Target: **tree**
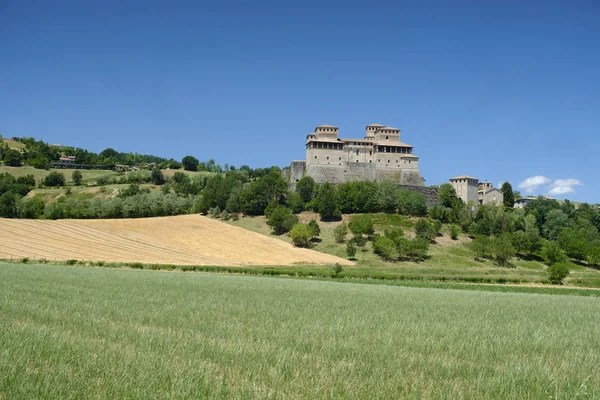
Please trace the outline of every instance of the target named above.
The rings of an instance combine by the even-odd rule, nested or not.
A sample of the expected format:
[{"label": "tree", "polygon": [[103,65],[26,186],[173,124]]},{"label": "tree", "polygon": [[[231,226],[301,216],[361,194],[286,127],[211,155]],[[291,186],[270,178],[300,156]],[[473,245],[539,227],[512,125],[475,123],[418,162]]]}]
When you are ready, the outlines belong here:
[{"label": "tree", "polygon": [[17,204],[18,196],[11,191],[8,191],[0,196],[0,218],[13,218],[17,217]]},{"label": "tree", "polygon": [[348,225],[348,227],[352,233],[356,236],[363,235],[370,235],[374,232],[372,216],[368,215],[360,215],[353,218]]},{"label": "tree", "polygon": [[452,240],[458,240],[458,239],[460,232],[460,227],[456,225],[451,225],[450,228],[450,236]]},{"label": "tree", "polygon": [[314,220],[309,221],[308,225],[311,230],[312,234],[312,239],[316,238],[320,235],[321,229],[320,231],[320,227],[316,220],[312,219]]},{"label": "tree", "polygon": [[543,253],[544,257],[549,265],[553,265],[566,260],[566,257],[557,242],[548,242],[544,248]]},{"label": "tree", "polygon": [[581,261],[586,260],[590,245],[590,238],[586,237],[585,233],[581,230],[577,230],[573,228],[566,228],[560,233],[558,242],[560,246],[568,256],[576,260]]},{"label": "tree", "polygon": [[307,224],[297,223],[292,228],[290,231],[290,236],[294,245],[298,247],[309,247],[312,232],[311,231]]},{"label": "tree", "polygon": [[528,238],[527,233],[521,230],[520,230],[513,232],[511,239],[512,239],[512,244],[517,254],[521,253],[524,250],[528,248]]},{"label": "tree", "polygon": [[154,185],[162,185],[166,182],[165,181],[163,174],[159,167],[154,167],[151,172],[151,179]]},{"label": "tree", "polygon": [[449,183],[445,183],[439,186],[439,199],[442,206],[447,207],[452,207],[458,199],[454,187]]},{"label": "tree", "polygon": [[471,251],[474,255],[476,260],[478,260],[491,257],[492,251],[492,244],[490,238],[482,235],[483,236],[478,236],[473,239],[469,246]]},{"label": "tree", "polygon": [[300,196],[304,203],[308,203],[313,199],[314,195],[314,191],[315,183],[313,178],[309,176],[303,176],[296,184],[296,191]]},{"label": "tree", "polygon": [[72,180],[76,186],[82,185],[81,184],[83,176],[81,171],[77,170],[75,170],[72,174]]},{"label": "tree", "polygon": [[35,219],[43,217],[45,208],[45,203],[40,199],[36,198],[28,199],[22,198],[17,204],[18,214],[19,218],[31,219]]},{"label": "tree", "polygon": [[187,155],[189,156],[185,156],[182,160],[182,164],[184,168],[184,170],[191,171],[197,171],[198,167],[199,161],[197,158]]},{"label": "tree", "polygon": [[500,191],[502,192],[503,196],[503,203],[505,207],[513,208],[515,200],[514,193],[512,187],[512,186],[509,182],[505,181],[502,185]]},{"label": "tree", "polygon": [[556,241],[563,230],[569,226],[569,221],[568,217],[561,209],[555,209],[548,212],[543,228],[544,236],[549,240]]},{"label": "tree", "polygon": [[394,259],[396,254],[396,246],[395,242],[391,239],[387,237],[383,236],[378,238],[373,244],[374,252],[379,255],[385,260],[390,261]]},{"label": "tree", "polygon": [[588,256],[587,260],[590,265],[600,266],[600,245],[595,245],[597,246],[591,246],[588,252]]},{"label": "tree", "polygon": [[334,237],[336,242],[338,243],[342,243],[345,241],[348,231],[347,227],[345,223],[343,223],[339,225],[334,229]]},{"label": "tree", "polygon": [[282,206],[278,206],[271,212],[266,223],[273,228],[274,233],[279,235],[287,232],[291,230],[298,221],[297,217],[293,215],[290,209],[286,207]]},{"label": "tree", "polygon": [[303,211],[304,207],[304,203],[301,197],[298,193],[294,192],[292,192],[288,194],[287,203],[292,211],[292,213],[297,214]]},{"label": "tree", "polygon": [[356,247],[353,241],[349,241],[347,244],[346,248],[346,252],[347,256],[351,259],[356,255],[356,251],[357,251]]},{"label": "tree", "polygon": [[390,213],[394,213],[398,206],[399,200],[399,189],[397,185],[392,182],[387,181],[383,181],[378,183],[377,188],[377,201],[379,210],[383,212]]},{"label": "tree", "polygon": [[547,268],[547,272],[548,278],[552,284],[562,284],[564,279],[569,275],[569,270],[566,264],[561,262],[562,263],[556,263]]},{"label": "tree", "polygon": [[318,210],[322,221],[326,221],[341,220],[341,213],[337,201],[337,196],[336,192],[335,187],[328,183],[324,183],[320,188],[317,198]]},{"label": "tree", "polygon": [[4,157],[4,162],[6,166],[18,167],[22,167],[23,158],[22,154],[19,152],[13,149],[9,149],[5,152]]},{"label": "tree", "polygon": [[534,226],[526,231],[527,239],[526,245],[527,243],[527,249],[530,255],[542,249],[542,241],[538,228]]},{"label": "tree", "polygon": [[492,242],[492,250],[494,258],[496,263],[500,265],[509,265],[512,258],[515,254],[515,251],[512,245],[511,238],[509,233],[503,233],[500,237],[496,237]]},{"label": "tree", "polygon": [[43,183],[45,186],[52,187],[56,187],[65,186],[66,181],[65,178],[64,174],[55,171],[50,173],[44,178]]}]

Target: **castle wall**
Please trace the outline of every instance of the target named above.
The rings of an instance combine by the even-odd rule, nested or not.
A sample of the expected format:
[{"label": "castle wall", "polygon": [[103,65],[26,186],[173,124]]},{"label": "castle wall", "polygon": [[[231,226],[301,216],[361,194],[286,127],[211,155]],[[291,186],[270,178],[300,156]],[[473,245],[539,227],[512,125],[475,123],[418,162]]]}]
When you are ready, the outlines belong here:
[{"label": "castle wall", "polygon": [[401,184],[416,186],[423,186],[423,181],[418,170],[408,170],[388,168],[377,168],[375,164],[371,163],[349,163],[345,164],[339,165],[306,164],[305,174],[312,177],[316,183],[323,183],[328,182],[332,184],[339,184],[350,181],[389,181]]},{"label": "castle wall", "polygon": [[306,162],[302,160],[295,160],[290,163],[290,168],[284,171],[284,176],[290,184],[290,190],[295,192],[296,184],[302,177],[306,168]]}]

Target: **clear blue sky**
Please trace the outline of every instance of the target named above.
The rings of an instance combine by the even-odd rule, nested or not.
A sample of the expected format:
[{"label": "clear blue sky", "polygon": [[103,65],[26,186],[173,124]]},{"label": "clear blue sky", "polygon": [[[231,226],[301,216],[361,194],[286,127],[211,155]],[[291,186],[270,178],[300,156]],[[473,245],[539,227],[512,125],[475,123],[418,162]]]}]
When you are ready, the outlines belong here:
[{"label": "clear blue sky", "polygon": [[365,125],[374,122],[402,128],[402,141],[414,145],[427,184],[439,184],[456,175],[467,174],[494,182],[510,181],[514,187],[525,180],[522,192],[546,193],[581,201],[600,202],[600,178],[597,155],[600,148],[600,7],[599,1],[519,1],[495,0],[422,2],[230,1],[52,1],[0,0],[0,133],[6,136],[31,136],[48,141],[100,151],[107,147],[180,159],[187,154],[225,164],[258,166],[287,165],[291,159],[304,159],[305,135],[321,123],[339,125],[343,137],[363,137]]}]

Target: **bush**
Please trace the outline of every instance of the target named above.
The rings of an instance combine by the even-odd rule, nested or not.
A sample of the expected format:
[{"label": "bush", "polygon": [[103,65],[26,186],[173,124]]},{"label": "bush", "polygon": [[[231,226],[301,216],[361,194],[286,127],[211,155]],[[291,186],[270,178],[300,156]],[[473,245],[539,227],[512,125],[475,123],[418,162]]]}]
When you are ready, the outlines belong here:
[{"label": "bush", "polygon": [[70,259],[66,261],[66,264],[71,266],[74,265],[75,265],[79,262],[75,259]]},{"label": "bush", "polygon": [[44,178],[43,183],[45,186],[52,187],[56,187],[65,186],[65,175],[59,172],[51,172]]},{"label": "bush", "polygon": [[450,228],[450,236],[452,240],[457,240],[461,230],[459,226],[455,225],[451,225]]},{"label": "bush", "polygon": [[231,213],[231,218],[234,222],[235,221],[239,220],[239,213],[235,212]]},{"label": "bush", "polygon": [[383,237],[379,237],[373,244],[374,252],[379,255],[385,260],[390,261],[394,259],[396,255],[396,246],[395,242],[391,239],[385,236]]},{"label": "bush", "polygon": [[511,259],[515,255],[515,251],[512,245],[510,234],[506,233],[496,238],[492,242],[492,250],[494,257],[496,263],[504,266],[509,264]]},{"label": "bush", "polygon": [[426,239],[421,239],[419,238],[411,240],[403,238],[400,238],[396,246],[400,257],[408,259],[417,260],[422,260],[426,258],[429,247],[430,241]]},{"label": "bush", "polygon": [[443,224],[442,223],[440,220],[433,220],[432,222],[434,230],[435,230],[436,236],[440,236]]},{"label": "bush", "polygon": [[336,276],[338,276],[342,271],[343,273],[343,267],[338,263],[337,262],[333,268],[333,271]]},{"label": "bush", "polygon": [[345,241],[348,231],[347,227],[345,223],[343,223],[339,225],[334,229],[334,236],[335,240],[337,243],[341,243],[345,242]]},{"label": "bush", "polygon": [[292,228],[290,231],[290,236],[292,240],[294,245],[298,247],[308,247],[312,236],[312,232],[307,224],[297,223]]},{"label": "bush", "polygon": [[230,219],[230,215],[227,210],[223,210],[221,214],[220,213],[220,218],[221,220],[228,221]]},{"label": "bush", "polygon": [[600,246],[591,246],[590,250],[588,251],[587,260],[590,265],[600,266]]},{"label": "bush", "polygon": [[221,213],[221,211],[219,207],[217,206],[215,207],[210,209],[209,211],[209,215],[214,218],[219,218]]},{"label": "bush", "polygon": [[418,238],[427,240],[431,241],[434,240],[437,234],[435,227],[428,221],[424,219],[421,219],[415,224],[414,229],[415,233]]},{"label": "bush", "polygon": [[357,246],[362,247],[364,247],[365,246],[367,242],[367,238],[361,235],[357,236],[354,236],[351,241]]},{"label": "bush", "polygon": [[159,167],[154,167],[151,172],[151,179],[153,184],[158,185],[163,185],[165,182],[164,176],[162,172]]},{"label": "bush", "polygon": [[267,224],[272,227],[275,234],[282,234],[290,231],[295,224],[298,223],[298,218],[293,214],[289,208],[282,206],[278,206],[271,211],[269,216],[267,220]]},{"label": "bush", "polygon": [[347,244],[346,249],[346,253],[348,257],[352,259],[356,254],[357,249],[353,241],[349,241]]},{"label": "bush", "polygon": [[553,265],[561,262],[566,260],[566,257],[557,242],[548,242],[544,248],[543,255],[549,265]]},{"label": "bush", "polygon": [[404,231],[400,228],[393,228],[395,229],[385,230],[384,235],[388,238],[392,240],[395,244],[397,244],[401,241],[399,240],[404,237]]},{"label": "bush", "polygon": [[373,229],[373,221],[371,215],[361,215],[353,217],[348,226],[348,227],[352,233],[356,236],[361,235],[368,235],[373,234],[374,230]]},{"label": "bush", "polygon": [[548,278],[552,284],[562,284],[564,278],[566,278],[569,274],[569,270],[566,264],[562,262],[558,262],[548,267],[547,272]]}]

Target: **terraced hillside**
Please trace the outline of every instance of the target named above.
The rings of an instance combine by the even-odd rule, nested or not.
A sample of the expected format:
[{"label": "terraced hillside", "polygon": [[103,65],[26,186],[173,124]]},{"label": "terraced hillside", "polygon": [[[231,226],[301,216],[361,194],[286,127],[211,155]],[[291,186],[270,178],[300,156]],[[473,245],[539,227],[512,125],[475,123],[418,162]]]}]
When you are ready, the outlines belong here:
[{"label": "terraced hillside", "polygon": [[295,248],[289,243],[204,217],[193,215],[171,217],[110,220],[22,220],[0,219],[0,259],[11,259],[27,257],[34,259],[63,260],[73,259],[91,261],[122,262],[136,262],[158,264],[237,266],[246,265],[275,265],[352,263],[344,259],[310,250]]}]

